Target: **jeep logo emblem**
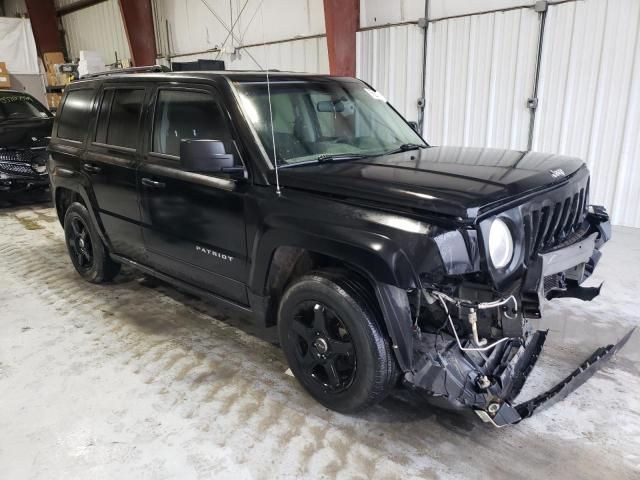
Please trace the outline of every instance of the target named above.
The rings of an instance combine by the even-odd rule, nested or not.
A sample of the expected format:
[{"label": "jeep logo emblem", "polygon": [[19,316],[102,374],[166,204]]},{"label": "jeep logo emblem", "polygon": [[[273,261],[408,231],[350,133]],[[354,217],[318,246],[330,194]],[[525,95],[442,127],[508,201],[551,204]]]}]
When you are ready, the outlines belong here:
[{"label": "jeep logo emblem", "polygon": [[559,168],[557,169],[555,169],[549,170],[549,172],[553,178],[558,178],[566,176],[566,175],[563,169]]},{"label": "jeep logo emblem", "polygon": [[203,254],[212,256],[225,261],[231,262],[236,258],[207,248],[196,245],[195,247],[196,251]]}]

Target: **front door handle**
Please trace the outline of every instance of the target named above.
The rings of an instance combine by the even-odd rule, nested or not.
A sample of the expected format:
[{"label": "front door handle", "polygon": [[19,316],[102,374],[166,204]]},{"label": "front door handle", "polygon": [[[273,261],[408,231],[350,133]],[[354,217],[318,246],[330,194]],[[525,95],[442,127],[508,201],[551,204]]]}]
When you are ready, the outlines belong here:
[{"label": "front door handle", "polygon": [[156,181],[146,177],[141,179],[141,181],[144,186],[152,188],[165,188],[166,184],[163,182]]},{"label": "front door handle", "polygon": [[90,173],[94,173],[96,174],[101,172],[101,168],[97,166],[87,163],[86,162],[83,166],[83,168],[86,172]]}]

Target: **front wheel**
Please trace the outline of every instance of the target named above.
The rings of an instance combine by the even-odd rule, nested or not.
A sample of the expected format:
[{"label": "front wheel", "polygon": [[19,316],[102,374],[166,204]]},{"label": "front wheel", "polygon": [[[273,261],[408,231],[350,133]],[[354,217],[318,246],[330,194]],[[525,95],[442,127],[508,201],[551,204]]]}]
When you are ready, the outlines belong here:
[{"label": "front wheel", "polygon": [[93,224],[85,206],[76,202],[71,205],[65,213],[64,222],[65,239],[70,257],[77,272],[90,283],[101,283],[110,281],[120,272],[120,265],[111,259],[98,233]]},{"label": "front wheel", "polygon": [[301,277],[287,289],[280,303],[278,322],[280,342],[292,372],[305,389],[319,402],[329,408],[344,413],[352,413],[367,408],[382,400],[391,390],[397,377],[395,360],[386,337],[380,329],[371,306],[350,280],[343,275],[319,272]]}]

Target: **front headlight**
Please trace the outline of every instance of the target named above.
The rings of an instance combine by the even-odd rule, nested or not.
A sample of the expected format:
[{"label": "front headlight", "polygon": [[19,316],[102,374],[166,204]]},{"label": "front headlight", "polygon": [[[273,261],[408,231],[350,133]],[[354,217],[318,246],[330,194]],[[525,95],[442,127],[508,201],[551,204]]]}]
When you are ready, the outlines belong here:
[{"label": "front headlight", "polygon": [[492,223],[489,234],[489,254],[493,265],[497,268],[502,268],[508,265],[512,259],[514,251],[514,246],[512,234],[508,226],[503,220],[496,218]]}]

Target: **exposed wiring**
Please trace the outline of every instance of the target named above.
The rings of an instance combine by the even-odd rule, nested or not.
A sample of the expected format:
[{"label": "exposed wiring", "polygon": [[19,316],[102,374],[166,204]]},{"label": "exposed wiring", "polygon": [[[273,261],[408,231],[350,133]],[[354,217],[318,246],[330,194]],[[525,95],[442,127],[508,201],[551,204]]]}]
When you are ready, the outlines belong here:
[{"label": "exposed wiring", "polygon": [[[481,352],[489,350],[502,343],[511,339],[509,337],[505,337],[485,347],[463,347],[459,337],[455,326],[447,306],[447,301],[458,305],[462,303],[443,293],[435,291],[431,291],[430,294],[437,298],[441,304],[444,310],[449,322],[460,350],[465,351],[476,351]],[[493,307],[502,305],[508,302],[513,297],[515,302],[515,297],[512,296],[501,300]],[[481,308],[480,305],[489,305],[497,302],[488,302],[485,304],[478,304],[473,308]],[[492,308],[486,306],[482,308]]]}]

